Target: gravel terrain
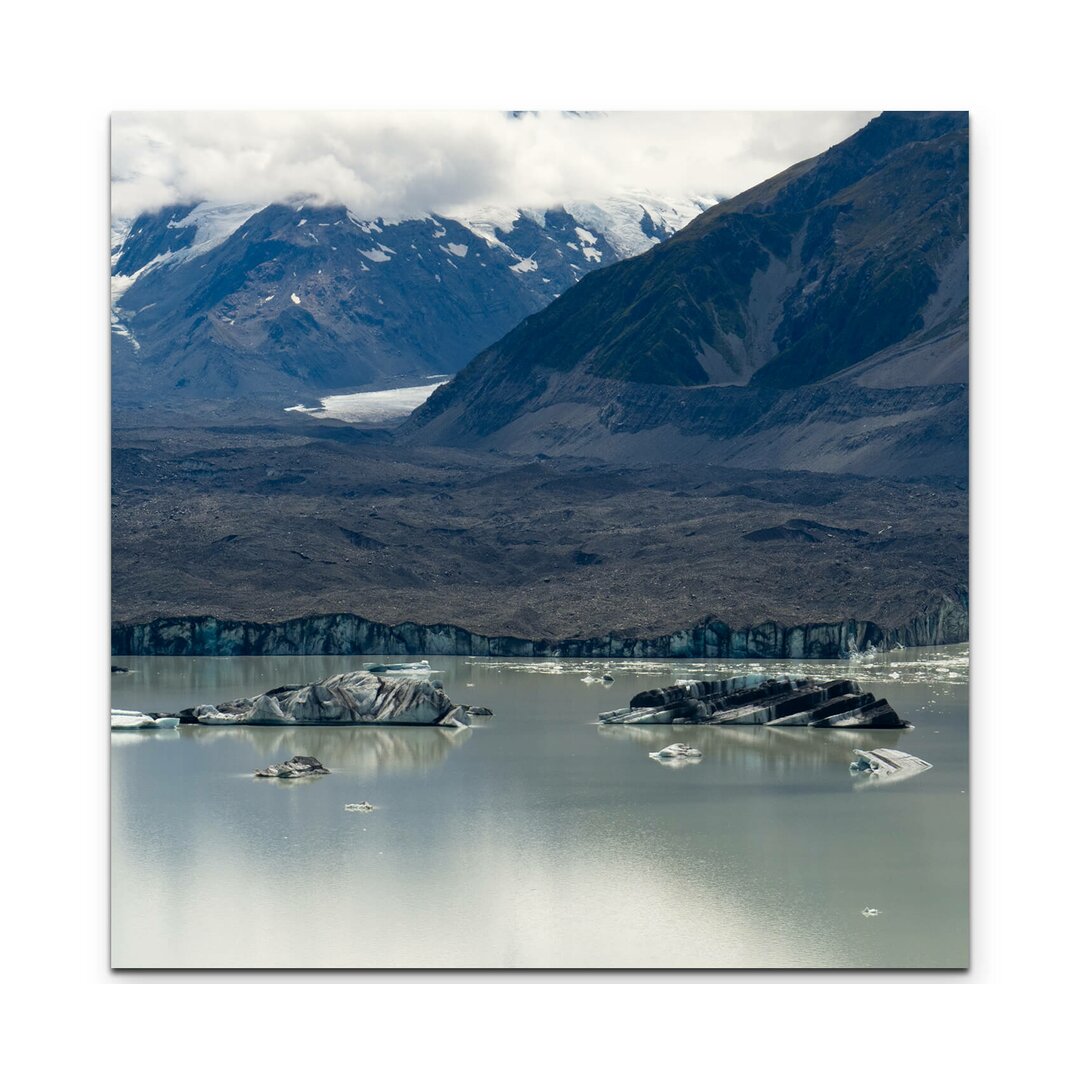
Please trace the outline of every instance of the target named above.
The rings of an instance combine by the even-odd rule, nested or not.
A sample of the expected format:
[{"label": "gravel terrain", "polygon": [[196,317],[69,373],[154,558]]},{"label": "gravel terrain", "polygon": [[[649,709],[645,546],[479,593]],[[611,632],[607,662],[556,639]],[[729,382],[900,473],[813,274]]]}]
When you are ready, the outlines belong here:
[{"label": "gravel terrain", "polygon": [[264,621],[347,611],[385,622],[453,623],[478,633],[544,637],[587,637],[618,630],[640,636],[671,632],[710,617],[745,626],[771,619],[786,625],[853,618],[900,626],[946,597],[967,596],[967,494],[959,483],[915,483],[807,473],[734,470],[704,464],[628,467],[575,458],[541,459],[397,445],[391,434],[295,414],[223,422],[162,416],[159,428],[120,414],[113,430],[113,618],[121,623],[195,614]]}]

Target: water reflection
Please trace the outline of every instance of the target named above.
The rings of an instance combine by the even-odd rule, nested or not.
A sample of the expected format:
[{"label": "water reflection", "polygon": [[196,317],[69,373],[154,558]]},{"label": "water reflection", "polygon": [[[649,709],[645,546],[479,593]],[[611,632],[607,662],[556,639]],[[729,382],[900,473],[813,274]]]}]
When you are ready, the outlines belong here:
[{"label": "water reflection", "polygon": [[201,746],[227,740],[230,746],[246,743],[251,745],[252,770],[287,759],[297,754],[314,756],[332,772],[343,772],[363,778],[406,773],[425,773],[441,765],[452,750],[462,747],[472,734],[470,728],[363,728],[334,726],[213,728],[191,725],[179,729],[181,739],[194,740]]},{"label": "water reflection", "polygon": [[178,727],[160,729],[150,728],[127,730],[111,729],[111,745],[115,749],[127,746],[134,746],[152,740],[174,740],[180,738]]},{"label": "water reflection", "polygon": [[763,765],[776,772],[798,770],[806,772],[835,771],[837,767],[849,768],[854,748],[896,747],[905,732],[896,730],[791,729],[762,726],[642,725],[596,725],[602,738],[639,745],[644,753],[651,753],[670,743],[675,738],[701,750],[704,757],[737,770],[753,763],[759,770]]},{"label": "water reflection", "polygon": [[[495,714],[482,730],[339,728],[194,728],[173,732],[114,734],[112,768],[112,960],[121,966],[744,966],[895,967],[964,964],[967,945],[967,788],[966,657],[959,651],[909,652],[861,666],[857,678],[918,725],[907,731],[605,726],[593,734],[596,713],[679,677],[746,673],[764,663],[684,662],[547,663],[438,658],[450,699],[492,706]],[[382,657],[237,658],[233,660],[136,658],[140,674],[114,678],[114,706],[165,711],[200,701],[222,701],[285,683],[308,682]],[[921,780],[852,802],[851,750],[885,747],[909,750],[935,765]],[[332,773],[304,786],[252,779],[252,771],[296,754],[316,755]],[[703,750],[698,767],[674,773],[655,768],[648,754],[678,740]],[[617,678],[613,688],[580,680],[607,669]],[[380,809],[372,814],[348,813],[344,807],[366,800]],[[850,669],[817,664],[818,674]]]}]

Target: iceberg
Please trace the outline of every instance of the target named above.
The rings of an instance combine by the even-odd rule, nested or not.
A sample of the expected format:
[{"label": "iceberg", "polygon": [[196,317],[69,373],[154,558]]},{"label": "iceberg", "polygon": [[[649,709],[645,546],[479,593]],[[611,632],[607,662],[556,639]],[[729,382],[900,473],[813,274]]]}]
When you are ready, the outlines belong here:
[{"label": "iceberg", "polygon": [[668,746],[659,751],[648,754],[650,758],[665,763],[677,761],[683,763],[700,760],[703,755],[700,750],[681,743],[676,743]]},{"label": "iceberg", "polygon": [[849,765],[850,772],[857,778],[856,787],[875,786],[903,781],[932,768],[931,764],[915,756],[893,748],[879,748],[874,750],[853,749],[856,760]]},{"label": "iceberg", "polygon": [[176,728],[180,719],[174,715],[167,715],[151,714],[130,710],[111,709],[111,729],[116,730],[159,730]]}]

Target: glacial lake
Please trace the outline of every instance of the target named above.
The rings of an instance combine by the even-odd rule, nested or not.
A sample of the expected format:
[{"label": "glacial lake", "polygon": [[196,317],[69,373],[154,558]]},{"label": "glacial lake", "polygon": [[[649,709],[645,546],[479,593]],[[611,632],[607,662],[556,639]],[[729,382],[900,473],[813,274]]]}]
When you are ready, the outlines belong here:
[{"label": "glacial lake", "polygon": [[[968,652],[960,647],[902,650],[854,661],[569,661],[428,657],[453,702],[489,706],[496,714],[461,732],[427,728],[202,728],[111,734],[112,960],[114,967],[573,968],[846,968],[965,967],[968,960]],[[889,702],[916,728],[897,732],[723,727],[599,727],[596,713],[627,704],[634,692],[673,681],[753,672],[849,675]],[[115,658],[133,673],[112,676],[113,707],[162,711],[231,699],[287,683],[307,682],[385,657]],[[900,783],[862,782],[848,773],[853,748],[895,747],[924,758],[935,767]],[[332,773],[295,782],[253,779],[253,770],[298,754],[314,754]],[[702,749],[700,762],[669,768],[647,755],[678,740]],[[345,812],[344,805],[368,800],[378,808],[372,813]],[[612,673],[611,685],[583,680]]]}]

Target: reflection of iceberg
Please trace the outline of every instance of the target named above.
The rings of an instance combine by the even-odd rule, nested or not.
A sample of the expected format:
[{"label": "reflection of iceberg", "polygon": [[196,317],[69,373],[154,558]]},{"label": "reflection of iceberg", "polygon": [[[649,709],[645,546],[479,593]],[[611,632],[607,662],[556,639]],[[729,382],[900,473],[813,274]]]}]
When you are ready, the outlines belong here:
[{"label": "reflection of iceberg", "polygon": [[153,716],[139,711],[111,709],[111,726],[112,730],[135,731],[148,731],[170,729],[176,728],[179,722],[177,716]]},{"label": "reflection of iceberg", "polygon": [[215,739],[242,739],[252,744],[254,757],[260,760],[278,760],[301,754],[315,757],[334,773],[342,772],[366,778],[384,774],[427,771],[441,765],[451,751],[464,745],[471,733],[470,728],[394,728],[334,727],[276,728],[252,726],[224,727],[185,726],[181,730],[182,736],[200,740]]},{"label": "reflection of iceberg", "polygon": [[659,764],[669,768],[679,769],[686,766],[700,763],[702,759],[701,755],[678,757],[660,757],[656,754],[651,754],[648,756]]},{"label": "reflection of iceberg", "polygon": [[[603,738],[635,744],[651,751],[662,750],[675,731],[684,731],[708,759],[726,767],[744,768],[749,762],[770,771],[783,772],[789,769],[832,771],[839,765],[849,764],[853,749],[866,739],[865,731],[836,729],[778,728],[766,726],[671,726],[601,725],[595,727]],[[902,730],[877,732],[878,739],[887,745],[895,745],[903,735]]]},{"label": "reflection of iceberg", "polygon": [[114,728],[111,731],[112,746],[133,745],[158,740],[180,738],[179,729],[175,727],[167,728]]},{"label": "reflection of iceberg", "polygon": [[893,748],[880,748],[870,751],[855,748],[851,751],[857,759],[850,764],[850,770],[857,778],[855,788],[875,787],[908,779],[932,768],[931,764],[915,756]]}]

